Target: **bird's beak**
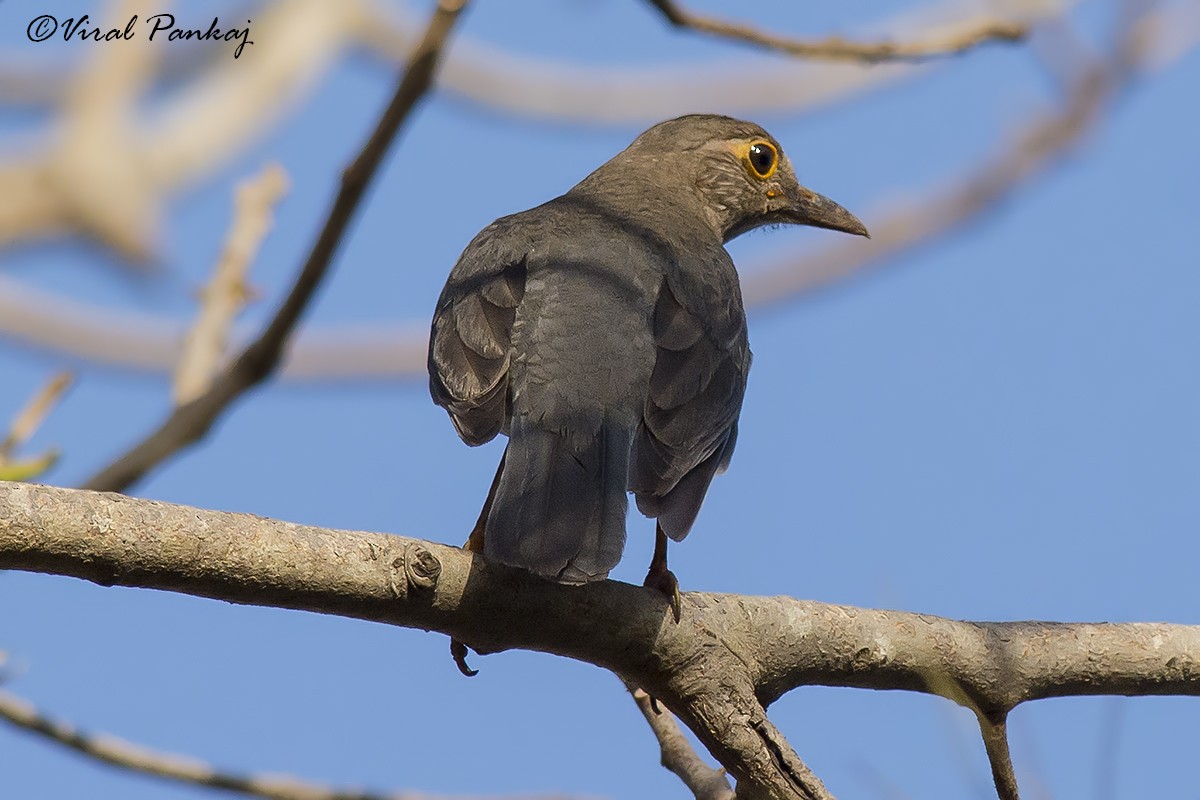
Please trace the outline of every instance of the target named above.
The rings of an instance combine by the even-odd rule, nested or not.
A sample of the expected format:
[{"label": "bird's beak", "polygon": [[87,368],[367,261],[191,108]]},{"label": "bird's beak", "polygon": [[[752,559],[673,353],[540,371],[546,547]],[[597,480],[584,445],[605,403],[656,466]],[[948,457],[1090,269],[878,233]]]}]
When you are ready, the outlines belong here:
[{"label": "bird's beak", "polygon": [[845,208],[830,199],[802,187],[797,187],[798,191],[789,198],[790,202],[785,214],[788,221],[797,224],[834,230],[870,238],[870,234],[864,224]]}]

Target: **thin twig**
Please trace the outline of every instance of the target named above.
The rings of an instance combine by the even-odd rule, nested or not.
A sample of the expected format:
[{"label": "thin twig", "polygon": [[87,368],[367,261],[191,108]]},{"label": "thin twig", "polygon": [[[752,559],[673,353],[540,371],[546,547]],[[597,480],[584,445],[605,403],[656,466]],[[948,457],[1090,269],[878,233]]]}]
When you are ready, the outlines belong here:
[{"label": "thin twig", "polygon": [[691,746],[671,713],[653,700],[645,691],[629,684],[625,684],[660,745],[662,766],[680,778],[697,800],[733,800],[734,794],[724,769],[715,769],[707,765]]},{"label": "thin twig", "polygon": [[225,356],[230,329],[236,316],[246,303],[248,294],[246,275],[272,225],[274,207],[287,189],[287,174],[280,165],[271,164],[254,177],[239,184],[235,191],[233,221],[209,283],[203,290],[201,309],[185,341],[182,354],[176,370],[173,391],[175,405],[183,405],[197,399],[209,390]]},{"label": "thin twig", "polygon": [[837,36],[818,41],[789,38],[743,24],[735,23],[691,12],[672,0],[647,0],[674,26],[738,41],[762,48],[805,58],[874,63],[899,60],[910,61],[958,54],[988,42],[1014,42],[1025,38],[1030,30],[1027,25],[990,19],[971,21],[952,32],[928,35],[923,39],[905,42],[858,43]]},{"label": "thin twig", "polygon": [[1019,793],[1008,744],[1006,724],[1006,714],[1001,714],[992,719],[981,713],[977,715],[999,800],[1019,800]]},{"label": "thin twig", "polygon": [[62,398],[73,382],[75,376],[69,371],[62,371],[53,376],[27,403],[14,419],[5,437],[0,443],[0,465],[6,463],[17,449],[34,435],[52,409]]},{"label": "thin twig", "polygon": [[384,794],[329,787],[285,776],[271,775],[242,775],[221,771],[194,757],[156,751],[107,734],[90,734],[79,730],[72,724],[52,719],[39,712],[31,703],[6,691],[0,691],[0,718],[20,729],[33,733],[92,758],[123,769],[185,783],[274,800],[433,800],[434,795],[410,792]]},{"label": "thin twig", "polygon": [[431,86],[438,60],[450,32],[466,5],[466,0],[441,0],[415,53],[389,105],[358,157],[342,176],[341,187],[324,226],[287,298],[258,340],[251,344],[202,397],[177,409],[156,431],[85,483],[86,488],[109,491],[123,491],[165,459],[204,436],[221,413],[244,392],[269,376],[276,369],[291,333],[326,272],[365,191],[402,123]]}]

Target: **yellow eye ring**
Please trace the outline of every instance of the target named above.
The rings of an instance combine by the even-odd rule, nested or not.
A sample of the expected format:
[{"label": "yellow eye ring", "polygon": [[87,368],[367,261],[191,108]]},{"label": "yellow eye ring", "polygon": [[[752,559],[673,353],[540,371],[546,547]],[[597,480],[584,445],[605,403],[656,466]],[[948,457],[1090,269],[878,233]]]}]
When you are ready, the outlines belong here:
[{"label": "yellow eye ring", "polygon": [[761,180],[769,179],[775,172],[778,166],[779,158],[777,148],[770,142],[763,140],[758,140],[749,144],[743,157],[747,167],[753,176]]}]

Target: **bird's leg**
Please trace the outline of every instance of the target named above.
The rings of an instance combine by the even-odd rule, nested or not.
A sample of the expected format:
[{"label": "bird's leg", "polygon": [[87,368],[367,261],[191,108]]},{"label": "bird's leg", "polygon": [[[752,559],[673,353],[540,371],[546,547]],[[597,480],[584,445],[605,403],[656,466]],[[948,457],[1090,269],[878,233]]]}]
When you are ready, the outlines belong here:
[{"label": "bird's leg", "polygon": [[464,549],[473,552],[484,552],[484,537],[486,525],[502,475],[507,453],[507,445],[499,463],[484,504],[476,523],[464,545]]},{"label": "bird's leg", "polygon": [[648,573],[643,583],[644,586],[657,589],[667,597],[672,609],[674,619],[677,624],[681,617],[681,601],[679,587],[677,579],[667,566],[667,552],[668,538],[661,525],[656,523],[656,539],[655,548]]},{"label": "bird's leg", "polygon": [[[503,471],[507,450],[507,446],[501,458],[484,504],[476,523],[464,545],[466,551],[482,553],[484,549],[486,523],[490,513]],[[456,665],[462,674],[468,677],[472,677],[479,672],[471,668],[466,662],[469,650],[465,644],[451,637],[450,648],[452,657]]]}]

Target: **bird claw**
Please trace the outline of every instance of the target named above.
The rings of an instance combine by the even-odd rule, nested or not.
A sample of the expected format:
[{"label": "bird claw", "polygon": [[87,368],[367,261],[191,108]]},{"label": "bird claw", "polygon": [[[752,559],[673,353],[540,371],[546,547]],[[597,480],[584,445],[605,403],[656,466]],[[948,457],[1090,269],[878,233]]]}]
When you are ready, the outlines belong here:
[{"label": "bird claw", "polygon": [[665,568],[658,570],[652,568],[648,574],[643,584],[645,587],[655,589],[666,596],[671,608],[674,621],[679,624],[681,617],[681,596],[677,579],[671,571]]},{"label": "bird claw", "polygon": [[461,673],[467,677],[473,677],[478,674],[478,670],[470,668],[466,661],[469,652],[467,646],[463,643],[455,639],[451,638],[450,643],[450,651],[455,664]]}]

